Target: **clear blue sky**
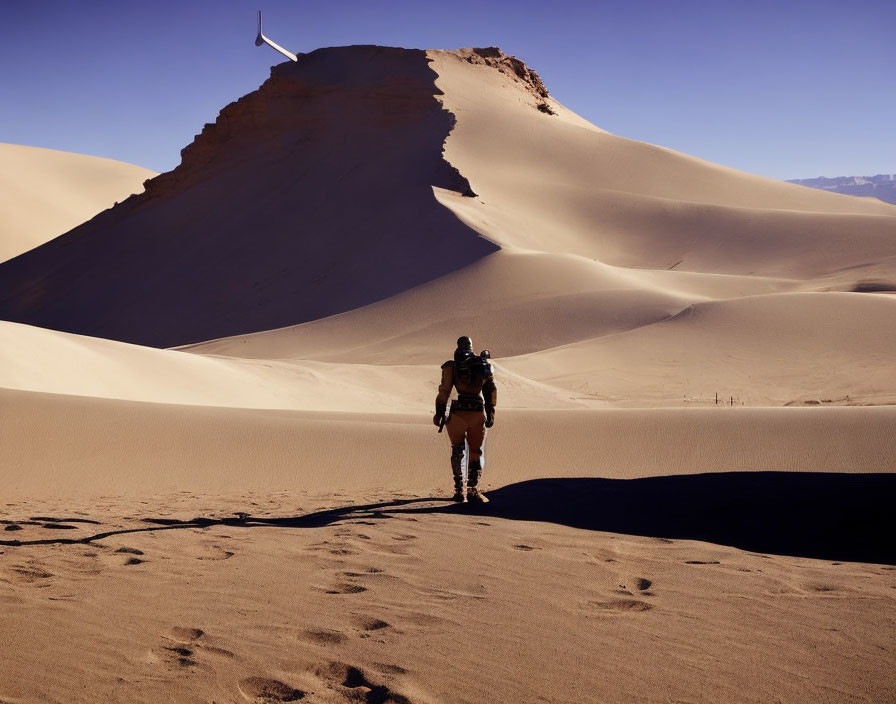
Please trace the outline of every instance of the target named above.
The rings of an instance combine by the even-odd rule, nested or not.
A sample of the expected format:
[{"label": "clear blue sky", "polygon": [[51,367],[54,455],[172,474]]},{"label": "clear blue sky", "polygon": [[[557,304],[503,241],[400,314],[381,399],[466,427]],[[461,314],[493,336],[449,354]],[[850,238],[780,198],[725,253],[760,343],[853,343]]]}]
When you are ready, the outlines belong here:
[{"label": "clear blue sky", "polygon": [[333,0],[318,2],[275,0],[117,1],[0,0],[0,141],[111,157],[165,172],[179,163],[179,152],[224,105],[257,88],[280,58],[271,49],[254,47],[256,9],[264,9],[266,34],[285,47],[301,52],[324,46],[366,43],[424,48],[497,45],[537,70],[554,97],[599,126],[621,136],[647,141],[747,171],[777,178],[896,173],[896,1],[717,0],[501,2],[457,0]]}]

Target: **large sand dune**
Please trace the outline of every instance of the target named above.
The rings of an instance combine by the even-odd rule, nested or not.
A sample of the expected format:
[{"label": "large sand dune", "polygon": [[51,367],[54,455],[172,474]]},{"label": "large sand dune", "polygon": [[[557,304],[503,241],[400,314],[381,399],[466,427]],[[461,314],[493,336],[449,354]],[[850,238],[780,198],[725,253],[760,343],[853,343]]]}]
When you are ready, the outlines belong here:
[{"label": "large sand dune", "polygon": [[[300,323],[349,310],[407,291],[468,265],[499,248],[579,256],[622,267],[807,280],[852,267],[858,282],[863,267],[896,258],[896,207],[763,179],[601,132],[548,98],[536,78],[500,71],[491,52],[415,52],[364,46],[315,51],[298,63],[277,67],[262,88],[228,107],[185,151],[182,166],[149,182],[148,191],[24,258],[0,267],[0,314],[8,320],[156,346],[169,346]],[[512,297],[514,285],[485,279],[469,283],[487,296]],[[543,272],[529,274],[546,279],[553,275],[550,259]],[[491,346],[502,349],[503,338],[495,334]]]},{"label": "large sand dune", "polygon": [[[896,207],[775,182],[606,133],[554,101],[531,69],[493,49],[447,52],[345,47],[316,51],[275,69],[259,90],[231,105],[185,150],[182,166],[149,182],[145,192],[0,268],[0,639],[12,645],[0,664],[0,701],[456,702],[883,702],[896,698],[893,670],[896,365]],[[461,333],[493,351],[499,392],[498,422],[487,438],[484,482],[493,502],[475,509],[449,503],[448,444],[430,422],[439,368]],[[46,181],[42,199],[65,204],[61,187]],[[22,199],[18,222],[31,222],[33,202]]]},{"label": "large sand dune", "polygon": [[259,90],[230,105],[185,150],[181,166],[149,182],[146,193],[122,203],[108,213],[0,269],[0,316],[10,320],[155,346],[168,346],[307,321],[370,303],[459,268],[496,249],[434,200],[433,185],[463,192],[467,182],[441,158],[442,144],[452,125],[451,115],[436,101],[435,77],[424,52],[371,47],[320,50],[297,64],[278,66]]},{"label": "large sand dune", "polygon": [[0,263],[57,237],[131,195],[143,191],[143,181],[158,175],[151,170],[118,161],[47,149],[0,143]]}]

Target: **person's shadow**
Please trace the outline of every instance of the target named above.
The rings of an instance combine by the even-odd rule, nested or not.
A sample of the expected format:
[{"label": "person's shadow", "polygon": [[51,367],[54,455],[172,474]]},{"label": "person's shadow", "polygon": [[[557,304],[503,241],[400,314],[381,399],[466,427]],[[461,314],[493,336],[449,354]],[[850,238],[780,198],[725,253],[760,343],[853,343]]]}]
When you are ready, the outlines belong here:
[{"label": "person's shadow", "polygon": [[691,539],[731,546],[751,551],[834,560],[896,564],[896,474],[862,474],[783,472],[726,472],[623,480],[593,478],[539,479],[512,484],[489,493],[492,502],[474,510],[501,518],[555,523],[589,530],[672,539]]},{"label": "person's shadow", "polygon": [[106,531],[83,537],[0,541],[4,545],[84,543],[128,533],[210,527],[218,525],[296,529],[327,526],[347,520],[384,520],[409,514],[452,513],[560,524],[582,529],[658,538],[699,540],[757,552],[833,560],[896,564],[896,474],[864,474],[777,472],[728,472],[621,480],[594,478],[564,478],[538,479],[511,484],[489,492],[489,504],[455,504],[439,498],[405,499],[342,507],[294,516],[262,517],[234,513],[233,517],[199,517],[188,520],[146,517],[143,527]]}]

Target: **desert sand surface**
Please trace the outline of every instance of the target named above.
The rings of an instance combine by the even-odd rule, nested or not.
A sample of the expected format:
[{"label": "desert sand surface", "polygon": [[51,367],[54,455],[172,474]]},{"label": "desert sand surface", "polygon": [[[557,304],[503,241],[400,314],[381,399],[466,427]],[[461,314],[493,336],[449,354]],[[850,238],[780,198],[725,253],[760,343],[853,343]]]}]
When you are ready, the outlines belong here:
[{"label": "desert sand surface", "polygon": [[131,195],[143,191],[143,182],[159,174],[148,169],[114,160],[36,147],[0,143],[0,261],[5,261],[34,248],[64,233]]},{"label": "desert sand surface", "polygon": [[[260,89],[232,104],[184,150],[182,164],[107,212],[0,266],[0,685],[0,702],[559,702],[884,702],[896,699],[896,554],[891,537],[896,526],[896,284],[896,207],[769,180],[607,133],[557,103],[531,69],[495,49],[422,51],[363,46],[322,49],[275,68]],[[485,450],[486,505],[452,504],[448,441],[430,422],[440,367],[462,333],[492,351],[499,394],[497,417]],[[40,197],[65,202],[63,187],[46,181]],[[16,217],[29,222],[33,201],[21,200]]]}]

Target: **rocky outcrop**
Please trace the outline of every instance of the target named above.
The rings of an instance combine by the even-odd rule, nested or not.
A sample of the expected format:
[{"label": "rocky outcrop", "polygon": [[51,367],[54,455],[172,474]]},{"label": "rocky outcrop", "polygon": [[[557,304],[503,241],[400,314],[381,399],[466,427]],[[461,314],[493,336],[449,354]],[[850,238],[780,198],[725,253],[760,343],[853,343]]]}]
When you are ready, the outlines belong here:
[{"label": "rocky outcrop", "polygon": [[555,111],[546,100],[550,96],[547,89],[536,72],[528,67],[523,61],[513,56],[505,54],[497,47],[465,48],[450,53],[454,53],[470,64],[488,66],[507,76],[512,80],[522,85],[536,100],[535,108],[548,115],[556,115]]},{"label": "rocky outcrop", "polygon": [[502,73],[507,73],[514,76],[526,85],[535,97],[546,98],[550,95],[547,89],[536,72],[528,67],[523,61],[513,56],[504,54],[498,47],[463,49],[457,51],[467,62],[474,64],[482,64],[490,66]]}]

